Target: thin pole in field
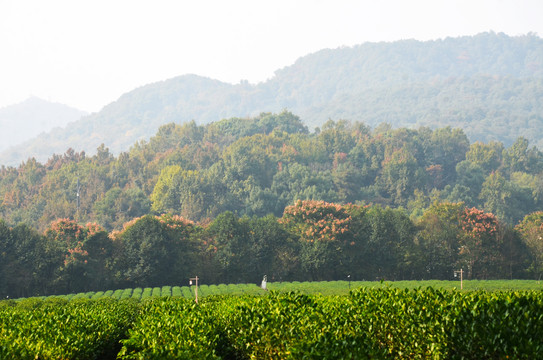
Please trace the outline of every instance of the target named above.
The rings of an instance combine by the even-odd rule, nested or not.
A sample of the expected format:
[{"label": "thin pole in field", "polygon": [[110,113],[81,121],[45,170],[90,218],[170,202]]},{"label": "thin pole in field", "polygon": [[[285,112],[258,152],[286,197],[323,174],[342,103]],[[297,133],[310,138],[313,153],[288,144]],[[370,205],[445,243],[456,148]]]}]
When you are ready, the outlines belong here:
[{"label": "thin pole in field", "polygon": [[197,275],[195,278],[190,278],[189,281],[189,285],[192,285],[192,281],[195,281],[195,287],[196,285],[195,292],[195,302],[198,303],[198,281],[199,279]]},{"label": "thin pole in field", "polygon": [[457,271],[454,271],[454,275],[456,278],[458,274],[460,275],[461,291],[463,288],[463,269],[461,269]]}]

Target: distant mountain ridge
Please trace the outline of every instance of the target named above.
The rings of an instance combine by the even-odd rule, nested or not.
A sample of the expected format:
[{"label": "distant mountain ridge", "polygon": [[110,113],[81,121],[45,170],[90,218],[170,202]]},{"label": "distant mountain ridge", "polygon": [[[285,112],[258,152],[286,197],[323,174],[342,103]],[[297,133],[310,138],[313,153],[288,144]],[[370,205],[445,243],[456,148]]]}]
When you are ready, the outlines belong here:
[{"label": "distant mountain ridge", "polygon": [[31,139],[39,135],[40,133],[49,131],[54,128],[66,126],[69,123],[75,121],[89,113],[65,105],[44,100],[37,97],[31,97],[20,103],[6,107],[0,108],[0,150],[4,150],[10,147]]},{"label": "distant mountain ridge", "polygon": [[519,136],[524,136],[534,145],[543,148],[543,47],[543,39],[533,34],[513,37],[492,33],[430,41],[405,40],[387,43],[366,43],[352,47],[322,50],[298,59],[293,65],[277,70],[273,79],[255,85],[242,82],[234,85],[195,75],[186,75],[144,86],[125,94],[99,112],[85,117],[66,128],[56,129],[0,154],[0,164],[14,165],[31,156],[43,162],[54,153],[62,153],[71,148],[92,153],[103,142],[114,154],[126,150],[137,141],[146,140],[156,133],[159,126],[169,122],[182,123],[193,120],[200,124],[216,121],[224,118],[253,116],[261,112],[277,112],[286,109],[300,116],[310,129],[321,125],[329,119],[360,120],[373,127],[385,121],[395,127],[444,126],[462,127],[471,140],[489,141],[498,140],[509,146]]}]

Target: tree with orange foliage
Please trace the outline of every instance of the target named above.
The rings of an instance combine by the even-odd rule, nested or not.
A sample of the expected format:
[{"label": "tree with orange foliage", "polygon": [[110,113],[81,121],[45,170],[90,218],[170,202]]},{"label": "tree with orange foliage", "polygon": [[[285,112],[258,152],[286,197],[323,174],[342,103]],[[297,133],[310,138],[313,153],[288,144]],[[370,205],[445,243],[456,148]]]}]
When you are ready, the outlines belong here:
[{"label": "tree with orange foliage", "polygon": [[349,229],[349,225],[352,219],[346,208],[342,205],[312,200],[298,200],[294,205],[286,207],[283,216],[280,221],[290,231],[299,237],[300,243],[300,261],[302,270],[313,280],[325,280],[343,278],[342,260],[345,248],[351,245],[351,235]]},{"label": "tree with orange foliage", "polygon": [[466,208],[460,215],[460,222],[462,234],[459,240],[459,264],[467,269],[467,278],[488,278],[491,274],[491,270],[499,265],[501,257],[499,250],[501,246],[498,234],[499,226],[498,220],[494,214],[485,212],[475,208]]}]

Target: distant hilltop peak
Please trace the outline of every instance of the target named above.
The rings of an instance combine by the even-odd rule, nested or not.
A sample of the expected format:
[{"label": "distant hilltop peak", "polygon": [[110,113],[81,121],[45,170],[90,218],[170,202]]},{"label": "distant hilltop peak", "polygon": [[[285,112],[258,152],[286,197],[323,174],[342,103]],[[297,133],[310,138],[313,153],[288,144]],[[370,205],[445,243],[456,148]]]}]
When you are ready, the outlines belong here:
[{"label": "distant hilltop peak", "polygon": [[15,109],[24,108],[30,106],[38,106],[51,109],[52,108],[63,108],[80,113],[83,116],[88,114],[88,112],[81,110],[75,108],[65,104],[44,99],[34,95],[29,96],[29,97],[22,101],[12,105],[8,105],[0,108],[0,114],[3,114],[6,109]]}]

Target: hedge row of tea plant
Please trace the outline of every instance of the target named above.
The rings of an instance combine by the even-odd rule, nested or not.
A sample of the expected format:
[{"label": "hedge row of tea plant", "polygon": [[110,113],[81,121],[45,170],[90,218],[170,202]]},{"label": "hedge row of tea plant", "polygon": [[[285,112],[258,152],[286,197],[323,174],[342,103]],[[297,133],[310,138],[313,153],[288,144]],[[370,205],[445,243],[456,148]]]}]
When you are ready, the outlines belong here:
[{"label": "hedge row of tea plant", "polygon": [[138,315],[141,304],[135,301],[119,301],[109,298],[104,298],[99,300],[77,299],[69,302],[65,299],[53,298],[44,300],[36,298],[30,298],[18,302],[10,301],[0,301],[0,359],[114,359],[120,349],[120,340],[127,337],[127,331],[132,325],[133,319]]},{"label": "hedge row of tea plant", "polygon": [[429,288],[407,289],[386,287],[354,290],[345,296],[310,295],[297,292],[271,292],[264,296],[206,296],[197,304],[192,300],[180,297],[150,297],[143,301],[107,299],[94,300],[36,299],[0,302],[0,359],[105,359],[109,358],[134,359],[171,359],[186,358],[209,359],[328,359],[359,358],[390,359],[402,358],[461,359],[543,359],[543,293],[536,291],[513,291],[503,292],[440,290]]},{"label": "hedge row of tea plant", "polygon": [[[460,289],[460,282],[439,280],[382,282],[376,281],[341,281],[297,282],[268,282],[267,286],[269,290],[281,292],[296,291],[308,294],[337,295],[347,295],[351,289],[363,287],[374,288],[380,288],[391,286],[404,289],[409,288],[429,287],[447,289]],[[97,299],[108,297],[119,299],[129,299],[142,300],[152,297],[163,297],[167,296],[182,297],[189,299],[195,299],[195,286],[163,286],[151,288],[132,288],[51,296],[69,300],[82,298]],[[489,290],[493,291],[508,290],[538,290],[543,289],[543,285],[540,281],[532,280],[469,280],[464,282],[464,290],[470,291],[475,290]],[[199,298],[211,295],[258,295],[263,293],[259,286],[255,284],[223,284],[215,285],[199,284],[198,293]]]},{"label": "hedge row of tea plant", "polygon": [[[183,297],[189,299],[195,299],[195,286],[161,286],[163,287],[133,288],[129,288],[103,291],[79,293],[75,294],[55,295],[41,298],[58,298],[69,301],[77,299],[91,299],[95,300],[103,298],[144,300],[153,297],[165,297],[169,296],[178,297]],[[212,295],[255,295],[262,294],[262,290],[255,284],[222,284],[218,285],[202,285],[198,286],[198,296],[201,297]]]},{"label": "hedge row of tea plant", "polygon": [[125,359],[200,358],[211,359],[227,358],[248,359],[323,359],[366,358],[387,359],[406,358],[461,359],[543,358],[543,294],[539,292],[467,292],[435,290],[431,288],[410,290],[394,288],[354,290],[347,296],[327,296],[272,292],[269,296],[253,297],[211,297],[202,300],[199,305],[183,299],[156,299],[145,304],[128,338],[124,340],[120,356]]}]

